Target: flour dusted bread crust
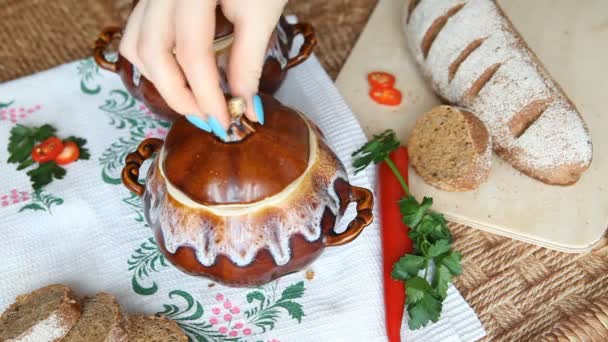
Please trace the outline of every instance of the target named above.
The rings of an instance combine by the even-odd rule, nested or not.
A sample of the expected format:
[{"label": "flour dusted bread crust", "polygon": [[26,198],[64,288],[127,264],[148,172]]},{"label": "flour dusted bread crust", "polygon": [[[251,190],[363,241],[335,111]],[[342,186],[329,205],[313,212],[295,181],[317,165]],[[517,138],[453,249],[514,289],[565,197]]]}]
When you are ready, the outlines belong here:
[{"label": "flour dusted bread crust", "polygon": [[475,189],[482,183],[486,181],[490,171],[491,163],[491,139],[485,126],[477,117],[468,111],[448,106],[438,106],[425,114],[417,120],[416,124],[410,135],[408,142],[408,150],[412,166],[417,173],[428,183],[440,189],[450,191],[466,191]]},{"label": "flour dusted bread crust", "polygon": [[411,0],[405,8],[404,25],[411,51],[425,76],[430,80],[435,91],[448,102],[469,108],[485,123],[492,137],[494,151],[502,158],[527,175],[549,184],[564,185],[575,183],[589,166],[592,159],[592,146],[586,125],[574,105],[548,73],[514,28],[497,4],[491,0]]},{"label": "flour dusted bread crust", "polygon": [[58,341],[66,335],[80,317],[80,306],[73,293],[66,285],[50,285],[27,294],[18,296],[15,301],[0,317],[0,341],[22,342],[29,341],[35,342]]},{"label": "flour dusted bread crust", "polygon": [[120,306],[111,294],[101,292],[92,297],[84,298],[82,302],[82,314],[79,320],[69,332],[62,342],[121,342],[128,341],[127,330],[127,323],[122,313]]},{"label": "flour dusted bread crust", "polygon": [[171,320],[161,316],[151,316],[134,315],[129,316],[128,339],[129,342],[188,342],[188,337],[181,329],[177,323]]}]

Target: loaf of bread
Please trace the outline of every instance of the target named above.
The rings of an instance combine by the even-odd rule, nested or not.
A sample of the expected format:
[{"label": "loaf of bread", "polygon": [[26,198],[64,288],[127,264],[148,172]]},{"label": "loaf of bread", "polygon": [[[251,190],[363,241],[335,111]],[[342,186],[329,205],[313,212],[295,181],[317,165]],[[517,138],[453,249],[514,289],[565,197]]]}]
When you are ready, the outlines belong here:
[{"label": "loaf of bread", "polygon": [[418,119],[410,135],[407,146],[412,167],[426,182],[440,189],[448,191],[464,191],[473,190],[486,181],[490,172],[491,162],[491,139],[485,125],[474,115],[468,111],[448,106],[439,106],[426,113]]},{"label": "loaf of bread", "polygon": [[188,342],[188,337],[181,329],[178,324],[173,321],[161,316],[151,316],[134,315],[129,316],[128,339],[129,342]]},{"label": "loaf of bread", "polygon": [[124,317],[119,304],[113,296],[109,294],[101,292],[92,297],[84,298],[82,302],[82,314],[79,320],[69,332],[62,342],[123,342],[128,340],[127,329],[127,323]]},{"label": "loaf of bread", "polygon": [[50,285],[27,294],[18,296],[13,304],[3,312],[0,318],[0,341],[10,341],[14,342],[25,341],[47,342],[58,341],[63,338],[79,319],[80,315],[80,306],[73,293],[66,285]]},{"label": "loaf of bread", "polygon": [[411,51],[423,73],[430,81],[436,93],[447,102],[471,109],[486,125],[492,137],[494,151],[502,158],[527,175],[549,184],[564,185],[575,183],[590,164],[592,159],[592,145],[586,125],[578,111],[520,36],[494,0],[411,0],[406,4],[403,23]]}]

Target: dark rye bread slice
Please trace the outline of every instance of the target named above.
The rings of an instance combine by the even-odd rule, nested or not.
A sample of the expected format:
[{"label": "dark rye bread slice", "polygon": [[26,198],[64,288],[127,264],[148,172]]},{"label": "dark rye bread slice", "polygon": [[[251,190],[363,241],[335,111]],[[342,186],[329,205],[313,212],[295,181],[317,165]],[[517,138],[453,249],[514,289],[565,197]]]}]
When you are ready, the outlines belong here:
[{"label": "dark rye bread slice", "polygon": [[428,183],[440,189],[448,191],[466,191],[475,189],[481,184],[487,180],[491,165],[491,140],[485,125],[474,115],[467,111],[448,106],[437,106],[418,119],[410,135],[408,142],[408,150],[412,166],[417,173]]},{"label": "dark rye bread slice", "polygon": [[82,304],[82,314],[79,320],[69,332],[62,342],[120,342],[127,341],[126,321],[116,300],[112,295],[101,292],[92,297],[83,299]]},{"label": "dark rye bread slice", "polygon": [[565,185],[575,183],[590,165],[593,153],[591,139],[585,123],[575,106],[528,46],[495,1],[491,0],[410,0],[404,15],[404,27],[412,54],[437,94],[447,102],[469,108],[483,121],[492,137],[494,150],[500,157],[525,174],[548,184]]},{"label": "dark rye bread slice", "polygon": [[70,288],[64,285],[54,284],[39,289],[27,294],[18,296],[15,302],[0,315],[0,341],[34,341],[38,342],[57,341],[64,337],[80,317],[80,305]]},{"label": "dark rye bread slice", "polygon": [[188,337],[186,335],[176,322],[161,316],[154,316],[132,315],[129,316],[128,337],[128,342],[188,342]]}]

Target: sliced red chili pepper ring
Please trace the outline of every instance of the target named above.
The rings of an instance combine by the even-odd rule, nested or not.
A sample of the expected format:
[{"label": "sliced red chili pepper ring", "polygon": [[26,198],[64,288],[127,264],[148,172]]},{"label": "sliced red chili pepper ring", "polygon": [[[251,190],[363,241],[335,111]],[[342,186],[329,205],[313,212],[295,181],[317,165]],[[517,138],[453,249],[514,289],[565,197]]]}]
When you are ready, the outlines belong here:
[{"label": "sliced red chili pepper ring", "polygon": [[402,100],[402,95],[400,91],[396,89],[392,88],[372,88],[369,93],[370,97],[376,102],[380,104],[391,106],[396,106],[400,104]]},{"label": "sliced red chili pepper ring", "polygon": [[62,151],[58,154],[54,160],[59,165],[65,165],[70,163],[78,159],[80,154],[80,150],[77,144],[71,141],[66,142]]},{"label": "sliced red chili pepper ring", "polygon": [[45,163],[53,160],[60,154],[64,147],[63,142],[59,138],[55,137],[50,137],[45,140],[41,143],[33,147],[31,154],[32,158],[35,162],[41,163]]},{"label": "sliced red chili pepper ring", "polygon": [[374,71],[376,72],[371,72],[367,74],[368,81],[372,88],[391,88],[395,86],[396,80],[395,76],[387,72],[379,71]]}]

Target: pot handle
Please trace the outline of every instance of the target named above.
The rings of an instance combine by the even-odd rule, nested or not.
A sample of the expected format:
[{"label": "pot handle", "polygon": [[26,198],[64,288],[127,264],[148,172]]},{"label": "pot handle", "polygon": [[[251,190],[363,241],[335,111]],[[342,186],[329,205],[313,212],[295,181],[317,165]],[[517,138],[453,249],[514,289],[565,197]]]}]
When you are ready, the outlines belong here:
[{"label": "pot handle", "polygon": [[310,23],[306,23],[302,22],[291,25],[291,32],[294,38],[297,34],[302,34],[304,38],[304,41],[302,45],[298,54],[288,60],[286,65],[286,69],[289,69],[298,65],[307,59],[311,54],[313,49],[317,42],[314,29]]},{"label": "pot handle", "polygon": [[346,230],[339,234],[330,234],[326,236],[325,244],[328,246],[339,246],[350,242],[357,238],[364,228],[371,224],[373,217],[372,209],[373,207],[373,194],[367,189],[359,187],[352,187],[351,190],[352,194],[351,197],[351,201],[355,201],[357,204],[356,211],[357,209],[357,215],[349,224]]},{"label": "pot handle", "polygon": [[108,61],[104,54],[104,53],[107,48],[111,43],[115,36],[120,35],[123,30],[119,27],[113,26],[109,26],[102,30],[94,44],[93,55],[94,59],[98,66],[108,71],[117,72],[118,68],[116,62]]},{"label": "pot handle", "polygon": [[128,154],[125,159],[126,163],[122,171],[121,177],[124,185],[131,191],[140,196],[144,195],[145,186],[139,182],[139,170],[143,162],[149,158],[155,153],[159,151],[163,144],[163,140],[155,138],[148,138],[141,142],[136,151]]}]

